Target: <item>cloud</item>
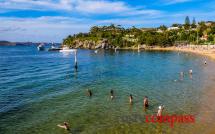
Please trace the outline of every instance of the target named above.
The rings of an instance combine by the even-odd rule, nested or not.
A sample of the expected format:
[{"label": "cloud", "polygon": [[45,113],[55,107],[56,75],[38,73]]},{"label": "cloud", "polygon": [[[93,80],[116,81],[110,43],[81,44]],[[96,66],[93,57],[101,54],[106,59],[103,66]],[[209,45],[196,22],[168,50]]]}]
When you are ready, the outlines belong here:
[{"label": "cloud", "polygon": [[149,9],[143,6],[132,6],[122,1],[94,0],[29,0],[6,0],[0,2],[1,9],[0,12],[5,12],[5,10],[23,10],[21,11],[30,10],[46,10],[44,11],[57,10],[57,12],[66,11],[66,15],[61,13],[62,16],[48,16],[47,12],[42,12],[42,16],[38,17],[26,17],[22,18],[16,17],[0,17],[0,40],[19,41],[34,41],[57,42],[61,42],[63,38],[67,37],[68,35],[77,33],[82,32],[88,32],[91,26],[98,25],[108,25],[112,23],[121,25],[125,27],[135,26],[140,27],[156,27],[162,24],[169,25],[173,23],[183,23],[184,19],[187,15],[191,18],[194,17],[198,20],[205,20],[208,18],[214,18],[214,12],[210,12],[197,10],[190,10],[173,12],[169,11],[162,11],[153,9]]},{"label": "cloud", "polygon": [[155,19],[151,19],[147,20],[144,16],[142,17],[123,18],[111,19],[100,19],[78,18],[70,17],[54,16],[56,17],[50,16],[41,16],[43,17],[32,18],[28,18],[8,17],[0,17],[0,40],[19,41],[31,41],[36,42],[34,41],[55,42],[62,42],[63,38],[67,37],[69,35],[81,32],[88,32],[91,26],[98,25],[108,25],[112,23],[117,24],[119,24],[123,26],[128,27],[135,25],[136,26],[141,26],[145,24],[147,25],[151,25],[153,23],[158,25],[159,21]]},{"label": "cloud", "polygon": [[94,13],[92,14],[99,13],[114,13],[121,12],[129,10],[129,8],[124,4],[126,3],[121,2],[117,2],[101,1],[84,1],[80,0],[82,1],[78,1],[77,5],[75,7],[76,10],[80,12],[89,13]]},{"label": "cloud", "polygon": [[6,17],[0,17],[1,21],[0,22],[0,40],[19,41],[34,41],[55,42],[61,42],[63,38],[67,37],[70,34],[72,34],[80,32],[87,32],[91,26],[89,20],[85,19],[74,18],[64,17],[59,16],[57,17],[43,16],[45,17],[31,18],[26,18]]},{"label": "cloud", "polygon": [[162,12],[158,10],[145,9],[143,8],[132,7],[121,1],[114,2],[112,1],[97,1],[93,0],[93,1],[88,0],[82,1],[84,0],[79,0],[76,6],[74,7],[76,11],[81,12],[79,13],[92,14],[112,14],[116,16],[124,16],[141,15],[150,15],[159,14]]},{"label": "cloud", "polygon": [[142,27],[157,27],[160,25],[164,24],[168,26],[174,23],[184,23],[184,20],[187,15],[192,19],[194,17],[198,20],[206,20],[209,18],[215,18],[215,11],[209,13],[205,11],[189,10],[185,11],[175,12],[166,12],[161,14],[149,15],[141,15],[124,17],[111,17],[106,19],[102,18],[80,17],[76,17],[54,16],[43,16],[35,18],[30,18],[8,17],[0,17],[0,40],[19,41],[33,41],[56,42],[62,42],[63,38],[67,37],[68,35],[77,33],[82,32],[88,32],[91,26],[98,25],[108,25],[112,23],[121,25],[124,27],[129,27],[133,26]]},{"label": "cloud", "polygon": [[[143,21],[137,19],[141,16],[148,17],[152,17],[156,16],[161,13],[160,11],[151,9],[146,9],[143,7],[131,6],[122,1],[96,0],[3,0],[5,1],[0,1],[1,11],[20,11],[37,10],[48,11],[53,10],[59,12],[63,11],[69,14],[77,16],[75,17],[67,17],[63,15],[61,16],[46,16],[45,11],[43,16],[37,17],[36,18],[28,17],[21,18],[17,17],[0,17],[0,40],[3,39],[5,40],[16,41],[53,41],[61,42],[67,35],[76,33],[81,32],[88,32],[89,28],[94,25],[107,25],[107,24],[120,22],[125,26],[136,25],[134,24],[140,25]],[[94,17],[98,15],[103,17]],[[131,17],[136,17],[137,20],[136,20]],[[111,19],[103,19],[108,17]],[[16,30],[12,28],[15,26]],[[118,19],[112,19],[116,17]]]},{"label": "cloud", "polygon": [[72,2],[74,1],[70,0],[61,0],[57,2],[55,2],[51,0],[5,0],[1,2],[0,3],[1,8],[7,9],[18,10],[72,10]]},{"label": "cloud", "polygon": [[166,5],[170,5],[179,3],[183,3],[193,1],[191,0],[166,0],[164,1]]},{"label": "cloud", "polygon": [[2,2],[0,2],[0,5],[3,9],[8,10],[52,10],[65,11],[69,13],[76,13],[84,15],[95,15],[109,14],[117,16],[134,15],[151,15],[158,14],[162,11],[156,10],[148,9],[136,7],[132,7],[128,5],[124,2],[120,1],[97,0],[61,0],[57,1],[49,0],[6,0]]}]

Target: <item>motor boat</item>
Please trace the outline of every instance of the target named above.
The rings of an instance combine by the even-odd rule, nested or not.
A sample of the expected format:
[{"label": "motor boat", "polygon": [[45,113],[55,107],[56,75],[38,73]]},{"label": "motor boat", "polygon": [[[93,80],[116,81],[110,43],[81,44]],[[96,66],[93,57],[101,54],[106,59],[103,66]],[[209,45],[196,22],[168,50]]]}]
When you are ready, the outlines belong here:
[{"label": "motor boat", "polygon": [[53,44],[51,47],[51,48],[48,49],[48,51],[60,51],[62,49],[57,47],[56,48]]},{"label": "motor boat", "polygon": [[76,52],[78,50],[76,49],[71,49],[67,46],[65,46],[59,51],[62,52]]},{"label": "motor boat", "polygon": [[38,51],[44,51],[45,49],[45,48],[44,44],[41,44],[37,46]]}]

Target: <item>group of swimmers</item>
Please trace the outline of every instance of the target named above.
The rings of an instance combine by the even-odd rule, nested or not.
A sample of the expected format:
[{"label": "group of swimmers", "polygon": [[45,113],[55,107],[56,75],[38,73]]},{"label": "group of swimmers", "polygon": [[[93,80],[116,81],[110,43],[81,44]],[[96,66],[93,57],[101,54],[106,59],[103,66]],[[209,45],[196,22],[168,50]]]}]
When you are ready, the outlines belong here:
[{"label": "group of swimmers", "polygon": [[[144,98],[143,104],[144,102],[144,106],[146,109],[149,105],[148,102],[148,98],[146,95]],[[111,100],[113,100],[115,95],[114,96],[114,92],[111,88],[110,92],[110,96]],[[132,104],[133,102],[133,97],[131,93],[129,96],[129,103]],[[87,94],[86,92],[87,96],[91,97],[92,95],[92,91],[88,89],[87,90]]]},{"label": "group of swimmers", "polygon": [[[70,127],[68,123],[66,122],[64,122],[63,125],[59,125],[61,124],[57,125],[57,126],[66,130],[70,131]],[[147,96],[145,96],[143,100],[143,102],[144,108],[148,108],[149,106],[149,101]],[[158,108],[157,115],[159,118],[162,114],[163,109],[164,111],[164,106],[160,106]],[[112,101],[115,97],[114,92],[115,91],[111,89],[110,92],[110,98]],[[92,97],[93,94],[91,90],[87,89],[86,95],[89,97]],[[129,96],[129,103],[132,104],[133,104],[133,97],[131,93]]]},{"label": "group of swimmers", "polygon": [[[63,125],[56,125],[59,127],[67,130],[70,131],[70,127],[68,123],[66,122],[64,122]],[[143,100],[143,102],[144,108],[148,108],[149,106],[149,101],[147,96],[145,96]],[[157,116],[158,118],[162,116],[162,113],[164,109],[164,106],[160,106],[158,107]],[[110,93],[110,97],[112,101],[115,97],[114,92],[111,88]],[[133,97],[131,93],[129,96],[129,103],[132,104],[133,104]],[[91,90],[87,89],[87,96],[91,97],[93,94]],[[193,72],[192,68],[191,70],[190,68],[189,73],[192,77]],[[180,72],[180,76],[182,77],[184,76],[184,72]],[[204,64],[206,65],[207,63],[205,60]]]}]

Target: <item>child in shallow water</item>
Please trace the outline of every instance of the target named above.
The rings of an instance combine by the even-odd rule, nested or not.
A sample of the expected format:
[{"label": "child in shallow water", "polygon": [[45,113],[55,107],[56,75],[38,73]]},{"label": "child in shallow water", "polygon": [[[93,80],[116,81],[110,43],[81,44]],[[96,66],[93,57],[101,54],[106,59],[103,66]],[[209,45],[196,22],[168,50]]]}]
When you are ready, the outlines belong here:
[{"label": "child in shallow water", "polygon": [[65,121],[63,125],[58,124],[57,126],[64,129],[69,131],[70,129],[69,124],[66,122]]},{"label": "child in shallow water", "polygon": [[110,93],[111,100],[113,100],[114,96],[114,92],[111,88]]},{"label": "child in shallow water", "polygon": [[88,89],[87,90],[87,96],[91,97],[92,95],[92,91]]},{"label": "child in shallow water", "polygon": [[144,107],[147,108],[149,106],[148,101],[148,97],[146,95],[144,98]]},{"label": "child in shallow water", "polygon": [[132,104],[133,102],[133,97],[131,93],[129,96],[129,103]]},{"label": "child in shallow water", "polygon": [[158,107],[157,118],[160,119],[161,118],[163,110],[164,110],[164,106],[160,106]]}]

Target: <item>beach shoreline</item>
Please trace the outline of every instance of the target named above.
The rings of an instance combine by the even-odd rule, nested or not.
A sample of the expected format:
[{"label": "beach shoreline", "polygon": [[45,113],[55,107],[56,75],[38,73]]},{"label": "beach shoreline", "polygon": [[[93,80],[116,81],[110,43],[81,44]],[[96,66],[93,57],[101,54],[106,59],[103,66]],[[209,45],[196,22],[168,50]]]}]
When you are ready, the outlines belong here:
[{"label": "beach shoreline", "polygon": [[186,48],[180,47],[164,47],[166,48],[162,47],[156,47],[147,49],[146,50],[164,51],[173,51],[188,52],[193,53],[209,57],[210,58],[215,60],[215,49],[205,49],[199,48],[185,47]]},{"label": "beach shoreline", "polygon": [[[157,46],[142,48],[139,50],[154,51],[172,51],[183,52],[187,52],[196,54],[209,57],[210,58],[214,60],[215,60],[215,48],[209,48],[205,46],[207,45],[202,46],[204,45],[187,45],[189,46],[176,47],[178,46],[164,47]],[[138,50],[138,48],[136,47],[134,48],[121,48],[118,50]]]}]

